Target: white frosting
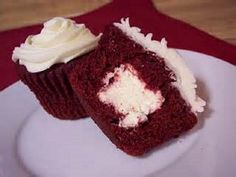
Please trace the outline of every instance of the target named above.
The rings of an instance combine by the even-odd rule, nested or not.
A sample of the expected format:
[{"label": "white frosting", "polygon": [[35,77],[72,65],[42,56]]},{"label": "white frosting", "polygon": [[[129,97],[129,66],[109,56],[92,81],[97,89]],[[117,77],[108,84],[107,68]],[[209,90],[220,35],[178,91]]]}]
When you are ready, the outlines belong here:
[{"label": "white frosting", "polygon": [[100,35],[96,37],[90,31],[84,24],[77,24],[72,20],[59,17],[56,17],[44,23],[44,27],[39,34],[29,36],[24,43],[14,49],[12,58],[14,62],[18,60],[20,64],[25,65],[28,71],[33,73],[42,71],[47,69],[54,64],[59,63],[66,63],[73,59],[90,51],[96,47],[99,39],[100,39]]},{"label": "white frosting", "polygon": [[164,58],[164,60],[168,68],[172,70],[175,73],[177,81],[172,84],[176,87],[177,87],[185,101],[190,104],[192,108],[192,112],[196,113],[197,112],[202,112],[204,111],[204,107],[206,104],[206,102],[196,95],[196,80],[193,75],[189,69],[186,65],[182,57],[173,49],[168,48],[166,40],[163,38],[160,42],[155,40],[152,40],[152,33],[147,34],[146,37],[143,33],[142,34],[140,29],[136,27],[131,27],[129,23],[129,18],[124,19],[121,19],[121,23],[114,23],[114,25],[124,32],[124,33],[137,43],[139,44],[145,49],[153,52],[160,57]]},{"label": "white frosting", "polygon": [[[146,88],[146,84],[138,78],[136,70],[129,64],[123,65],[123,64],[119,67],[115,68],[114,72],[108,73],[107,74],[103,81],[105,86],[98,92],[98,96],[100,100],[106,104],[111,104],[115,109],[119,113],[123,113],[124,117],[120,119],[119,124],[120,127],[128,128],[137,126],[141,122],[147,121],[147,115],[152,113],[159,109],[164,101],[164,99],[161,94],[159,90],[154,92]],[[111,79],[115,80],[111,83],[109,83]]]}]

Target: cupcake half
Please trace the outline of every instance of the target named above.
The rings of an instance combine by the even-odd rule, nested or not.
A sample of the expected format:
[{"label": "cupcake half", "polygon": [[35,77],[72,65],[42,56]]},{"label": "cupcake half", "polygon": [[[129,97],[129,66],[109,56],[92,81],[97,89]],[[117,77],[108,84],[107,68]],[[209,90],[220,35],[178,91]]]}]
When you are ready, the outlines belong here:
[{"label": "cupcake half", "polygon": [[115,23],[106,27],[98,46],[92,54],[84,60],[82,65],[78,65],[71,71],[70,80],[73,88],[80,98],[83,105],[86,110],[98,126],[111,141],[119,148],[128,154],[135,156],[141,155],[155,147],[185,132],[194,127],[197,122],[197,112],[202,112],[205,102],[195,94],[196,80],[185,64],[180,55],[174,50],[167,47],[164,39],[160,42],[152,39],[152,34],[145,35],[141,33],[139,28],[130,26],[128,19],[124,20],[122,18],[121,23]]},{"label": "cupcake half", "polygon": [[44,109],[50,114],[59,119],[77,119],[88,116],[86,112],[80,103],[80,101],[73,91],[69,82],[67,72],[71,70],[75,64],[78,66],[97,45],[101,35],[96,36],[83,24],[76,24],[73,20],[57,17],[45,22],[40,34],[35,35],[31,35],[26,39],[25,43],[21,44],[20,47],[16,47],[13,52],[12,58],[15,63],[17,71],[22,82],[26,84],[35,95]]}]

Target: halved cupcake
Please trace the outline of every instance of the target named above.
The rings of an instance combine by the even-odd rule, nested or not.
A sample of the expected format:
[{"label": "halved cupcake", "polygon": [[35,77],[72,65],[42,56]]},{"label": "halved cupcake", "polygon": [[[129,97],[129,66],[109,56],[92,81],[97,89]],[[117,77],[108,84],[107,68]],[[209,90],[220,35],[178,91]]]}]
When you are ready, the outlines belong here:
[{"label": "halved cupcake", "polygon": [[202,112],[205,102],[195,94],[196,80],[185,64],[181,56],[177,54],[175,50],[168,48],[164,39],[160,42],[152,39],[152,34],[145,35],[141,33],[139,28],[130,26],[128,19],[124,20],[122,18],[121,23],[115,23],[106,27],[98,46],[93,53],[84,60],[81,65],[77,65],[72,71],[70,77],[70,81],[74,90],[78,95],[83,106],[95,122],[109,139],[119,148],[131,155],[137,156],[143,154],[153,148],[185,132],[193,127],[197,122],[197,112]]},{"label": "halved cupcake", "polygon": [[79,100],[73,91],[69,82],[67,74],[75,64],[79,65],[82,60],[96,47],[100,38],[100,35],[96,36],[83,24],[77,24],[72,20],[59,17],[55,17],[45,23],[43,28],[39,34],[29,36],[24,43],[14,49],[12,58],[15,63],[21,81],[26,84],[35,95],[45,110],[50,114],[59,119],[77,119],[88,116],[86,112],[82,106]]}]

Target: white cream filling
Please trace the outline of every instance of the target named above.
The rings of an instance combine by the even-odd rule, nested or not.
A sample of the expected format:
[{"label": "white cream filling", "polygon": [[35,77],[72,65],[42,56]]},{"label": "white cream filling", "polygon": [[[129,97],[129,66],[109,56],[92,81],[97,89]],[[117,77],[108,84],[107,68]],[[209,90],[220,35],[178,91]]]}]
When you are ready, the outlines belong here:
[{"label": "white cream filling", "polygon": [[125,18],[127,19],[121,19],[121,23],[114,23],[114,25],[124,32],[124,33],[137,43],[141,45],[146,50],[154,52],[158,56],[164,58],[164,60],[168,68],[170,69],[175,73],[177,81],[173,84],[180,92],[182,97],[184,98],[186,102],[190,104],[192,109],[192,112],[196,113],[197,112],[202,112],[204,111],[204,107],[206,104],[206,102],[196,95],[196,80],[193,75],[189,69],[186,65],[182,57],[173,49],[168,48],[166,40],[163,38],[160,42],[155,40],[152,40],[152,33],[150,33],[145,36],[138,27],[131,27],[129,22],[129,18]]},{"label": "white cream filling", "polygon": [[[146,88],[146,84],[138,78],[136,70],[129,64],[123,65],[123,64],[119,67],[115,68],[114,72],[107,73],[103,81],[104,85],[98,93],[98,96],[101,101],[106,104],[110,104],[114,107],[117,112],[121,113],[125,116],[119,119],[119,125],[121,127],[128,128],[137,126],[141,122],[147,121],[147,115],[152,113],[159,109],[164,101],[164,99],[161,94],[159,90],[155,92]],[[111,84],[110,82],[111,78],[115,80]]]}]

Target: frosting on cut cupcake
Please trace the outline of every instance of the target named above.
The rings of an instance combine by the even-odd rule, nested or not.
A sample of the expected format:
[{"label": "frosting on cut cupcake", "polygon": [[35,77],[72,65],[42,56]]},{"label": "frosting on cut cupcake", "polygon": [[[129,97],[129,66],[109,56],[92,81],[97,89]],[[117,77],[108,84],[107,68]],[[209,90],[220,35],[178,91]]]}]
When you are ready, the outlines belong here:
[{"label": "frosting on cut cupcake", "polygon": [[147,34],[146,37],[142,32],[141,34],[141,29],[137,27],[131,27],[129,22],[129,18],[125,18],[127,19],[121,19],[121,23],[115,23],[113,24],[117,27],[134,41],[139,44],[145,49],[153,52],[158,56],[163,58],[168,68],[172,70],[175,74],[176,78],[176,82],[173,83],[174,86],[177,87],[181,94],[181,95],[186,102],[190,104],[192,108],[192,112],[196,113],[197,112],[202,112],[204,111],[204,107],[206,104],[206,102],[196,95],[196,80],[193,75],[189,69],[186,65],[182,57],[173,49],[167,47],[167,43],[165,39],[163,38],[160,42],[156,40],[152,40],[152,33]]},{"label": "frosting on cut cupcake", "polygon": [[96,36],[83,24],[76,24],[73,20],[60,17],[56,17],[44,23],[44,26],[40,33],[36,35],[30,35],[24,43],[14,49],[12,57],[13,61],[19,60],[19,64],[25,65],[28,71],[34,73],[46,70],[56,63],[66,63],[72,60],[77,57],[82,55],[94,49],[97,45],[101,35]]}]

